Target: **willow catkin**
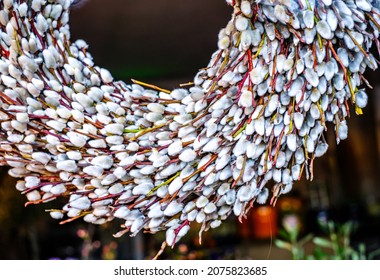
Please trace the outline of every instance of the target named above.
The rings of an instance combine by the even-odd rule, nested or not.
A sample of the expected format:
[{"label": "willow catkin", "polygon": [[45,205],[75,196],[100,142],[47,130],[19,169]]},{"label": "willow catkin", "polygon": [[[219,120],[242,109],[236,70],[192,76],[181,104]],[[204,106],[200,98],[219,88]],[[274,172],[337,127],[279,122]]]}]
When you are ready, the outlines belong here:
[{"label": "willow catkin", "polygon": [[143,230],[150,232],[166,231],[166,244],[172,246],[186,234],[193,223],[200,223],[202,231],[218,227],[231,213],[242,218],[255,202],[264,204],[271,195],[271,204],[281,195],[290,191],[294,182],[299,180],[305,172],[308,179],[313,179],[313,161],[327,152],[328,146],[323,136],[328,121],[334,124],[337,142],[348,137],[347,119],[351,105],[359,115],[369,100],[362,85],[368,81],[362,76],[367,67],[375,69],[378,63],[369,50],[374,41],[378,47],[379,18],[378,1],[326,0],[272,1],[226,1],[234,8],[231,21],[219,33],[217,51],[212,55],[209,65],[197,73],[192,87],[168,91],[138,82],[129,85],[113,79],[108,70],[95,66],[84,40],[71,42],[68,22],[71,0],[5,0],[0,3],[0,78],[1,162],[11,167],[9,174],[20,179],[15,187],[29,199],[28,204],[44,203],[61,197],[67,201],[63,208],[48,210],[54,219],[63,219],[63,223],[82,217],[88,223],[101,224],[117,218],[122,222],[122,229],[115,237],[127,233],[134,235]]}]

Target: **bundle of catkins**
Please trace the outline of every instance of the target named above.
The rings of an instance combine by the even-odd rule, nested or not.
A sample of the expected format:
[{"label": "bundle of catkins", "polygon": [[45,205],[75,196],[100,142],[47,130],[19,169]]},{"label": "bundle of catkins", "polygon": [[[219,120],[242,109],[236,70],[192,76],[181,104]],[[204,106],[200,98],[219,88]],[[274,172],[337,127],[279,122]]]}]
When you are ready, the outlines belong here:
[{"label": "bundle of catkins", "polygon": [[364,88],[369,84],[364,76],[366,68],[377,69],[377,60],[369,51],[373,43],[379,48],[380,1],[362,0],[261,0],[227,1],[233,8],[232,18],[218,36],[218,49],[212,56],[208,65],[197,73],[191,86],[170,91],[138,82],[130,84],[114,80],[109,71],[95,65],[85,42],[70,38],[69,16],[72,0],[3,0],[0,4],[0,163],[11,167],[9,174],[20,179],[15,187],[28,199],[27,204],[45,203],[59,198],[63,203],[61,209],[49,209],[50,215],[65,222],[80,218],[89,223],[102,224],[116,219],[123,225],[117,236],[127,233],[134,235],[143,230],[152,233],[166,231],[165,245],[173,246],[185,235],[194,223],[201,224],[201,232],[218,226],[231,214],[242,218],[255,204],[274,203],[280,195],[291,191],[293,183],[304,177],[313,179],[313,160],[325,154],[328,148],[324,135],[329,122],[334,124],[329,129],[335,129],[337,143],[348,137],[347,117],[352,109],[359,115],[369,100]]}]

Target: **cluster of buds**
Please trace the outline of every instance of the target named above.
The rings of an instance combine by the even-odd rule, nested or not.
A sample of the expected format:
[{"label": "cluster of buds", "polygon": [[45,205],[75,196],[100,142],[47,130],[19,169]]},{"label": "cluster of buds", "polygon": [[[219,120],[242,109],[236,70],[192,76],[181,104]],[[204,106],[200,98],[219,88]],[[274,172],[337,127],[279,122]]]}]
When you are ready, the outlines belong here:
[{"label": "cluster of buds", "polygon": [[70,42],[69,11],[72,0],[3,0],[0,4],[0,162],[11,167],[8,174],[21,179],[15,187],[28,198],[27,204],[45,203],[61,197],[66,202],[61,209],[49,209],[50,215],[64,223],[80,218],[90,223],[103,224],[116,218],[122,220],[122,229],[115,237],[127,233],[134,235],[143,230],[151,233],[166,231],[165,245],[173,246],[187,233],[192,223],[202,224],[201,232],[218,226],[232,213],[242,219],[255,202],[265,204],[269,197],[273,205],[280,195],[290,191],[294,182],[299,180],[304,172],[309,180],[313,178],[313,161],[329,149],[323,135],[329,121],[335,125],[337,143],[348,136],[346,119],[352,104],[359,115],[369,100],[361,84],[368,82],[362,75],[367,67],[375,69],[378,63],[369,50],[374,41],[379,48],[380,12],[377,7],[380,1],[352,0],[300,0],[226,1],[234,8],[232,19],[219,34],[218,49],[213,55],[208,66],[200,70],[190,88],[180,88],[170,91],[136,81],[129,85],[113,79],[108,70],[95,66],[85,41]]}]

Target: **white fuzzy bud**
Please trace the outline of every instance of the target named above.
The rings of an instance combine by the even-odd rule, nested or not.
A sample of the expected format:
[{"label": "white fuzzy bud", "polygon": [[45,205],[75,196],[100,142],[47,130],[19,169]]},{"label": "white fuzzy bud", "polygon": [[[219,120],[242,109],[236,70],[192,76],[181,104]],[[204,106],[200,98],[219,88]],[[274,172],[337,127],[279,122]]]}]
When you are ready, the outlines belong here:
[{"label": "white fuzzy bud", "polygon": [[174,179],[170,184],[168,188],[168,191],[170,195],[174,195],[183,185],[183,182],[181,177],[178,177]]},{"label": "white fuzzy bud", "polygon": [[247,18],[243,16],[239,16],[236,18],[235,25],[237,30],[239,31],[243,31],[247,29],[249,25],[249,22]]},{"label": "white fuzzy bud", "polygon": [[47,68],[55,68],[57,65],[57,63],[54,56],[49,49],[44,49],[42,55],[43,53],[43,59],[44,57],[45,64]]},{"label": "white fuzzy bud", "polygon": [[40,193],[36,190],[33,191],[28,193],[27,192],[26,196],[29,201],[34,202],[32,201],[37,201],[41,199],[41,197]]},{"label": "white fuzzy bud", "polygon": [[52,218],[55,219],[59,220],[63,218],[64,215],[62,215],[64,214],[58,211],[53,211],[49,213]]},{"label": "white fuzzy bud", "polygon": [[96,178],[100,177],[103,174],[104,170],[101,166],[88,166],[84,168],[83,171],[85,173]]},{"label": "white fuzzy bud", "polygon": [[265,204],[269,196],[269,190],[267,188],[263,188],[258,195],[256,199],[256,202],[260,204]]},{"label": "white fuzzy bud", "polygon": [[32,154],[32,158],[37,161],[45,165],[46,164],[51,160],[51,156],[49,154],[42,152],[35,152]]},{"label": "white fuzzy bud", "polygon": [[179,154],[179,159],[183,162],[191,162],[195,160],[197,156],[197,154],[193,149],[189,148],[188,148],[181,152],[180,156]]},{"label": "white fuzzy bud", "polygon": [[90,163],[96,166],[102,167],[104,169],[110,169],[113,165],[113,158],[110,156],[102,155],[104,156],[99,156],[94,158]]},{"label": "white fuzzy bud", "polygon": [[120,124],[110,124],[106,126],[105,127],[105,131],[110,134],[117,135],[122,135],[124,130],[124,126]]},{"label": "white fuzzy bud", "polygon": [[77,165],[75,161],[71,160],[66,160],[58,162],[57,163],[56,167],[60,170],[66,171],[69,172],[75,172],[77,169]]},{"label": "white fuzzy bud", "polygon": [[130,212],[130,210],[125,206],[123,206],[119,208],[114,212],[114,216],[121,219],[126,219],[128,216]]},{"label": "white fuzzy bud", "polygon": [[173,200],[166,208],[164,211],[164,215],[167,216],[171,217],[177,214],[183,210],[183,204],[176,202],[178,201]]},{"label": "white fuzzy bud", "polygon": [[104,69],[101,69],[100,73],[101,77],[102,81],[106,83],[111,83],[113,82],[113,78],[111,74],[108,70]]},{"label": "white fuzzy bud", "polygon": [[86,210],[90,208],[91,204],[91,202],[88,197],[84,196],[72,195],[70,198],[70,206],[76,209],[81,210]]}]

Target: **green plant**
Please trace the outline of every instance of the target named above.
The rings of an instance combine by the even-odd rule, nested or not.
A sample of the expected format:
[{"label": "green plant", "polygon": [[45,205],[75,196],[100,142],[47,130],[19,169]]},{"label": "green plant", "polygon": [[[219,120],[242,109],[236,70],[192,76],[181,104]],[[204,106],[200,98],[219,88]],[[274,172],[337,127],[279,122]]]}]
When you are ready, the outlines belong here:
[{"label": "green plant", "polygon": [[355,224],[353,222],[349,222],[339,225],[331,221],[330,221],[322,225],[322,229],[326,232],[326,237],[314,237],[312,241],[314,242],[315,247],[313,255],[309,256],[310,259],[327,260],[325,259],[344,260],[351,260],[349,259],[360,260],[367,259],[365,252],[365,245],[360,243],[357,250],[352,247],[350,238],[355,228]]},{"label": "green plant", "polygon": [[[338,224],[332,221],[329,221],[325,223],[320,223],[321,228],[325,234],[322,236],[314,236],[312,233],[300,238],[299,226],[291,227],[284,225],[284,229],[279,232],[279,234],[282,239],[275,239],[275,245],[279,248],[290,251],[294,260],[301,260],[305,259],[310,260],[359,260],[372,259],[380,253],[380,249],[367,254],[365,244],[360,243],[357,249],[352,246],[351,241],[351,236],[355,229],[355,224],[351,221],[342,224]],[[305,248],[307,244],[313,245],[314,249],[311,254],[307,254]]]},{"label": "green plant", "polygon": [[300,227],[299,220],[294,216],[290,215],[284,219],[283,225],[283,229],[279,229],[279,236],[284,240],[278,239],[274,241],[276,246],[283,249],[287,250],[292,254],[292,259],[297,260],[301,260],[306,258],[304,249],[305,245],[311,241],[314,235],[310,234],[300,238]]}]

